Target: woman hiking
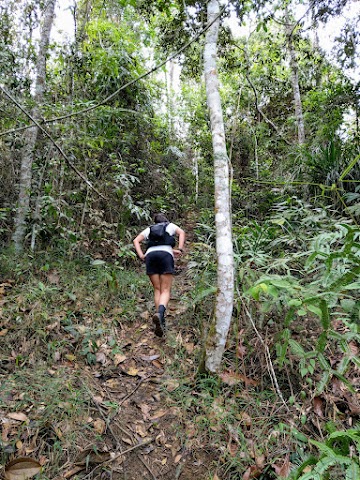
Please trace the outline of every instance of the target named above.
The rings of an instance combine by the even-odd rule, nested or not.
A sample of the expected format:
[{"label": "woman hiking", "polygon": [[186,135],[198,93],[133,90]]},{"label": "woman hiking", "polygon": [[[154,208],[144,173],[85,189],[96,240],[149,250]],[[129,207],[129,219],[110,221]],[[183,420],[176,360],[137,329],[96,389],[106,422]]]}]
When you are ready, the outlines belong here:
[{"label": "woman hiking", "polygon": [[[155,328],[155,334],[160,337],[164,335],[166,326],[165,321],[165,313],[170,297],[174,271],[174,256],[178,257],[182,255],[185,241],[185,231],[173,223],[169,222],[164,214],[159,213],[154,216],[154,220],[155,224],[142,231],[133,241],[136,252],[140,259],[146,262],[146,272],[149,277],[154,289],[155,313],[152,318]],[[145,255],[140,245],[142,241],[147,241],[147,249]],[[178,236],[178,248],[174,249],[176,243],[175,236]]]}]

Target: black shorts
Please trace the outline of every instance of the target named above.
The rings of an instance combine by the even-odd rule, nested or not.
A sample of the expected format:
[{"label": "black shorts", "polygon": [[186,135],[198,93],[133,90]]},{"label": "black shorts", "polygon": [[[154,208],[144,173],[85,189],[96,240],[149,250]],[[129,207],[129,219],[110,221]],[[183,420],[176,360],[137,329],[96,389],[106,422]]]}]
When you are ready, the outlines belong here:
[{"label": "black shorts", "polygon": [[165,274],[174,274],[175,271],[174,266],[174,260],[173,256],[169,253],[165,251],[154,251],[147,254],[145,258],[146,262],[146,271],[147,275],[160,274],[160,275]]}]

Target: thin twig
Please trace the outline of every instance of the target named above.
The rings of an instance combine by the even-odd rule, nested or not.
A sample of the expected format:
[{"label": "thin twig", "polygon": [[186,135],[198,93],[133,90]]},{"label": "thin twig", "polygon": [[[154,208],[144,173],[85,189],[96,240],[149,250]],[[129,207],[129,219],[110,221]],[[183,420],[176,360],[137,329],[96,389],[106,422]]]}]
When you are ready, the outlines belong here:
[{"label": "thin twig", "polygon": [[250,63],[246,50],[235,43],[234,42],[234,46],[243,52],[245,56],[246,60],[246,67],[245,65],[246,70],[245,75],[246,79],[254,93],[255,102],[255,107],[257,111],[265,121],[267,123],[272,127],[277,134],[287,145],[291,146],[291,144],[281,133],[277,127],[266,115],[262,110],[259,105],[258,93],[249,75]]},{"label": "thin twig", "polygon": [[289,412],[289,408],[285,401],[280,389],[272,362],[268,346],[267,346],[262,337],[257,329],[252,317],[244,301],[243,302],[243,306],[248,317],[253,327],[255,332],[263,346],[265,351],[265,354],[268,365],[269,373],[279,397],[286,408]]},{"label": "thin twig", "polygon": [[123,398],[119,404],[119,406],[120,406],[134,394],[138,389],[141,385],[143,383],[150,378],[154,376],[155,375],[150,375],[146,377],[141,379],[133,390],[127,395]]},{"label": "thin twig", "polygon": [[143,459],[142,459],[140,455],[137,455],[137,457],[146,468],[150,474],[152,476],[153,480],[157,480],[156,476],[154,474],[150,468]]},{"label": "thin twig", "polygon": [[83,382],[82,381],[83,386],[89,395],[93,403],[96,407],[104,421],[108,429],[112,435],[115,441],[117,450],[120,450],[121,453],[121,445],[110,424],[109,418],[105,416],[105,415],[99,405],[94,399],[94,397],[92,393],[85,383]]},{"label": "thin twig", "polygon": [[104,466],[108,465],[119,458],[120,457],[125,455],[125,454],[130,452],[136,449],[147,445],[153,442],[154,440],[153,438],[149,438],[143,442],[136,445],[132,447],[117,454],[109,460],[106,461],[101,464],[96,466],[89,474],[84,477],[83,476],[83,480],[90,478],[91,475],[100,468]]}]

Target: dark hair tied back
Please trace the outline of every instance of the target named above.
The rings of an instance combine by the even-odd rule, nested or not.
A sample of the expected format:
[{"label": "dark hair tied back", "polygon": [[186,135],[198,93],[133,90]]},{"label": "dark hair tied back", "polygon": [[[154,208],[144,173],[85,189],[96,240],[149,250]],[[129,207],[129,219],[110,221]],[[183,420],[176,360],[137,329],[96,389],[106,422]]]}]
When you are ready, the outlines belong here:
[{"label": "dark hair tied back", "polygon": [[169,222],[165,215],[161,213],[159,213],[154,216],[154,222],[157,223]]}]

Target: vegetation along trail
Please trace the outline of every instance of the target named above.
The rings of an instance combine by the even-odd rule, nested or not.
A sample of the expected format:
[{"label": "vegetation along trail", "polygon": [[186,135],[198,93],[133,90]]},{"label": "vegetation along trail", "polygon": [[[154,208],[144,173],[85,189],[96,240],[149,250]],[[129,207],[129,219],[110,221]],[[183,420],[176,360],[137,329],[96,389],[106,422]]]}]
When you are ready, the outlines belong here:
[{"label": "vegetation along trail", "polygon": [[[173,480],[360,480],[360,145],[359,46],[360,2],[350,0],[94,0],[0,0],[0,480]],[[166,281],[158,312],[154,312],[153,293],[138,244],[156,214],[170,219],[167,234],[178,233],[179,259],[169,305]],[[161,333],[165,305],[168,330],[164,339],[155,335]],[[181,228],[188,234],[184,248]]]}]

